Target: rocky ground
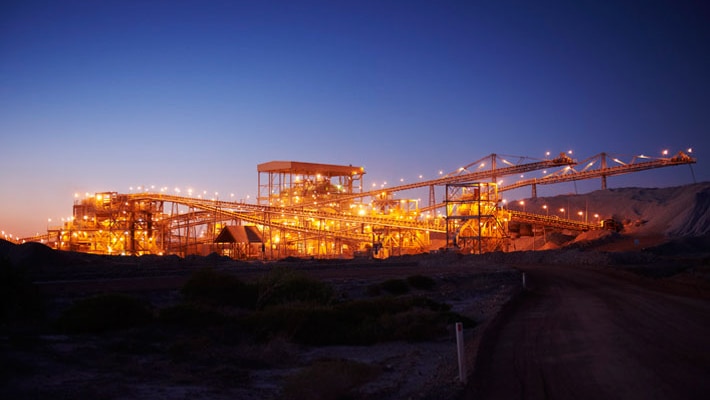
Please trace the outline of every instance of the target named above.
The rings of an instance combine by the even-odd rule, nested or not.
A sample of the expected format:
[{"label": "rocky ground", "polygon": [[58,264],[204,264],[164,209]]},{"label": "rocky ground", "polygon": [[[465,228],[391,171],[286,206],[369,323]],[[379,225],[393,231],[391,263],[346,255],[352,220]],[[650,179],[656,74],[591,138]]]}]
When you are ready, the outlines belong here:
[{"label": "rocky ground", "polygon": [[[114,399],[237,398],[338,398],[346,386],[348,397],[361,399],[456,398],[464,387],[458,380],[454,329],[452,325],[437,338],[423,342],[395,341],[363,346],[309,346],[294,343],[287,337],[275,337],[264,343],[226,339],[214,340],[214,335],[152,327],[100,334],[68,334],[54,329],[50,322],[4,323],[0,338],[2,350],[0,395],[4,398],[41,398],[45,399],[98,398]],[[641,247],[644,237],[604,234],[580,238],[563,249],[463,256],[454,253],[432,254],[392,258],[385,261],[289,260],[273,263],[242,263],[214,256],[185,259],[166,257],[116,258],[54,252],[35,244],[15,245],[1,243],[2,256],[27,269],[32,280],[49,302],[48,321],[56,318],[76,300],[100,293],[119,292],[142,299],[157,309],[181,302],[180,289],[195,270],[209,266],[247,280],[257,279],[275,268],[288,267],[332,286],[341,300],[371,297],[371,287],[385,281],[415,275],[427,276],[437,282],[431,290],[413,290],[407,296],[422,296],[451,305],[453,311],[476,322],[475,328],[465,330],[468,373],[472,372],[479,347],[501,309],[523,288],[517,265],[554,265],[599,267],[647,282],[658,290],[682,288],[692,295],[706,296],[710,291],[709,239],[707,235],[662,243],[650,248]]]},{"label": "rocky ground", "polygon": [[216,255],[182,258],[172,256],[112,257],[54,251],[36,242],[17,245],[0,240],[0,296],[2,311],[0,329],[0,397],[19,399],[182,399],[267,399],[271,398],[314,399],[385,399],[456,398],[462,396],[465,386],[459,382],[454,328],[451,322],[437,335],[418,341],[385,341],[359,346],[332,345],[319,346],[300,344],[285,334],[263,340],[245,339],[243,330],[198,324],[185,328],[154,324],[102,333],[68,333],[57,327],[57,319],[78,301],[98,294],[121,293],[140,300],[156,314],[185,300],[181,289],[194,273],[206,267],[250,283],[280,269],[292,270],[333,287],[338,303],[373,297],[372,288],[387,281],[422,275],[435,283],[427,289],[413,288],[399,297],[419,297],[451,306],[451,312],[471,322],[465,332],[467,375],[473,374],[479,352],[495,344],[501,319],[522,290],[522,269],[540,266],[594,269],[656,292],[703,299],[710,298],[710,182],[678,188],[654,189],[630,188],[594,192],[585,196],[570,195],[526,200],[527,207],[576,207],[585,211],[587,204],[594,204],[600,214],[611,215],[624,224],[623,232],[595,231],[579,234],[572,232],[547,232],[541,236],[516,238],[513,252],[463,256],[452,252],[395,257],[385,260],[310,260],[288,259],[270,263],[233,261]]},{"label": "rocky ground", "polygon": [[[294,393],[311,390],[310,398],[331,398],[343,389],[329,385],[353,387],[347,392],[356,398],[425,398],[457,393],[462,387],[458,379],[454,326],[434,340],[414,343],[405,341],[378,343],[368,346],[308,346],[293,343],[286,337],[273,338],[264,344],[237,340],[231,346],[228,340],[214,341],[210,334],[188,334],[180,329],[170,332],[151,327],[98,334],[69,334],[55,330],[51,324],[31,322],[5,325],[1,336],[3,397],[57,399],[97,397],[111,399],[237,398],[254,399],[297,397]],[[148,301],[155,309],[168,307],[181,301],[180,289],[193,271],[209,266],[247,280],[257,279],[275,268],[287,267],[331,285],[342,299],[367,298],[373,285],[389,280],[415,275],[426,275],[436,282],[435,289],[410,293],[451,305],[453,311],[478,322],[478,327],[465,331],[469,353],[475,353],[476,338],[487,320],[520,288],[520,273],[507,266],[473,265],[466,259],[455,254],[409,257],[380,262],[326,261],[285,261],[281,263],[240,263],[217,257],[187,259],[115,258],[53,252],[34,244],[18,246],[4,244],[7,255],[19,264],[30,265],[32,279],[49,301],[49,320],[54,320],[75,301],[100,293],[119,292]],[[373,369],[352,382],[338,383],[338,379],[355,379],[360,375],[354,372],[317,371],[319,365],[334,363],[335,368],[348,368],[351,364],[357,366],[366,365]],[[320,387],[288,389],[294,380],[312,373]]]}]

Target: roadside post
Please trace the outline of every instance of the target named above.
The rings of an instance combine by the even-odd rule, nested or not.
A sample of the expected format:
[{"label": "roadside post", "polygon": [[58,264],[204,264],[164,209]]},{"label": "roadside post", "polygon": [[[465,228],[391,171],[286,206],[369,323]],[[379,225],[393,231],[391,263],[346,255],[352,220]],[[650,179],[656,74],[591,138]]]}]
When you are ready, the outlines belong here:
[{"label": "roadside post", "polygon": [[462,383],[466,384],[466,369],[464,357],[463,329],[463,325],[460,321],[455,324],[456,332],[457,351],[458,357],[459,379]]}]

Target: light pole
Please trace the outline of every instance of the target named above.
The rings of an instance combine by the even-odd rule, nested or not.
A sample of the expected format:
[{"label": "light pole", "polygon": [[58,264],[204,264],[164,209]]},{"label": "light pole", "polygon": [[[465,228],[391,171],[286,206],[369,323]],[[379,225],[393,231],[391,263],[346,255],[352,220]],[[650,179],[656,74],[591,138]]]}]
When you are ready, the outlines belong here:
[{"label": "light pole", "polygon": [[547,205],[543,205],[542,208],[546,211],[546,215],[549,216],[549,209]]}]

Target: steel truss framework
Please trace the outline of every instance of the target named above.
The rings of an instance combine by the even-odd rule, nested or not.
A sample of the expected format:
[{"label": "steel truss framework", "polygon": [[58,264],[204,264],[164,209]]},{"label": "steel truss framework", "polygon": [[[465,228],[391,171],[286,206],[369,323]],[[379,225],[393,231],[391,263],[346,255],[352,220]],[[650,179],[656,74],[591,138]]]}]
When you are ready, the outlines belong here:
[{"label": "steel truss framework", "polygon": [[[499,248],[505,242],[507,221],[516,221],[565,229],[585,230],[598,229],[598,225],[522,212],[503,210],[498,202],[498,192],[520,187],[602,177],[603,187],[607,176],[655,168],[696,163],[695,159],[683,153],[667,158],[634,157],[628,161],[602,153],[578,163],[563,154],[554,159],[542,160],[519,159],[493,154],[435,179],[366,192],[362,191],[364,170],[360,167],[288,162],[273,162],[258,165],[259,193],[256,204],[215,200],[155,193],[120,194],[115,192],[104,192],[76,201],[72,219],[59,227],[48,228],[48,233],[19,241],[47,241],[57,248],[103,254],[179,254],[204,254],[221,249],[213,240],[226,225],[256,225],[264,238],[257,255],[262,258],[277,258],[289,256],[346,257],[366,253],[379,257],[427,251],[431,246],[430,234],[446,234],[448,244],[474,252],[484,252]],[[394,194],[416,188],[429,187],[432,194],[434,187],[446,187],[446,199],[440,204],[430,195],[430,206],[420,208],[415,200],[394,199]],[[561,168],[536,180],[522,180],[508,186],[496,187],[495,182],[501,177],[555,167]],[[440,217],[427,216],[423,211],[446,209],[445,215]]]},{"label": "steel truss framework", "polygon": [[479,183],[446,184],[446,237],[448,246],[458,248],[465,252],[478,254],[491,251],[504,249],[505,241],[508,237],[507,230],[507,223],[510,219],[509,212],[499,209],[500,200],[496,183]]}]

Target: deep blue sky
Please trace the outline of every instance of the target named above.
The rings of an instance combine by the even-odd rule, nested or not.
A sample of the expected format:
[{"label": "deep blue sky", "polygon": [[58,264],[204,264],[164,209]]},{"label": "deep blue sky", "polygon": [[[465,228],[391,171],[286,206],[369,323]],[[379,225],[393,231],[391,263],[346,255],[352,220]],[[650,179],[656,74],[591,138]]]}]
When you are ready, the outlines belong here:
[{"label": "deep blue sky", "polygon": [[[710,75],[710,13],[704,1],[274,1],[4,1],[0,7],[0,229],[24,236],[46,229],[47,219],[70,216],[74,192],[128,191],[130,186],[155,185],[254,198],[257,188],[256,164],[273,160],[291,160],[365,166],[365,185],[433,178],[439,170],[450,171],[492,153],[543,158],[547,150],[554,154],[572,149],[577,159],[600,153],[659,155],[664,148],[674,152],[692,147],[700,162],[692,167],[697,181],[709,181]],[[610,178],[610,186],[668,186],[693,182],[690,168],[685,166]],[[541,189],[541,195],[569,192],[573,184]],[[580,191],[597,189],[599,182],[577,184]]]}]

